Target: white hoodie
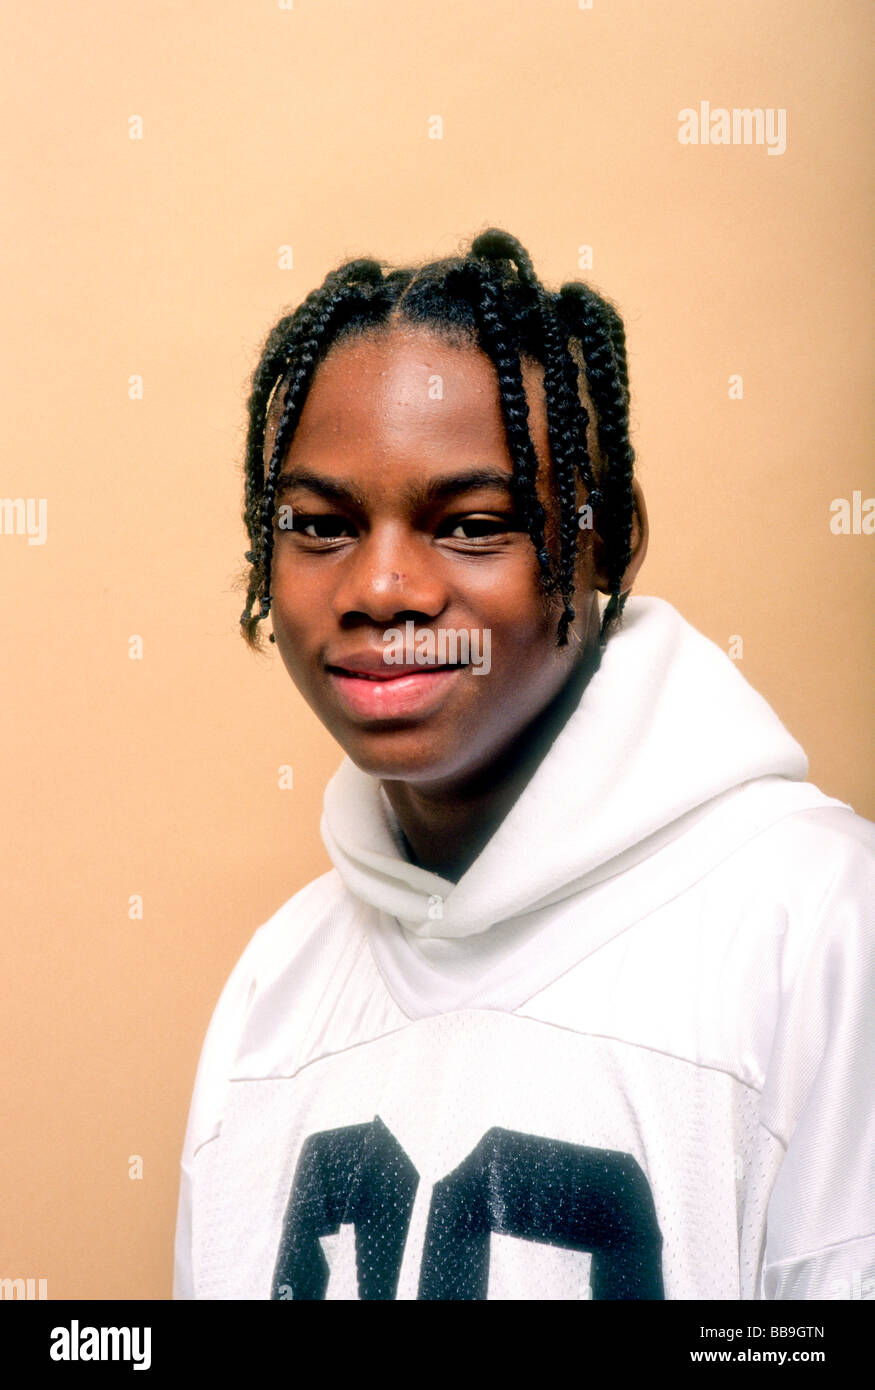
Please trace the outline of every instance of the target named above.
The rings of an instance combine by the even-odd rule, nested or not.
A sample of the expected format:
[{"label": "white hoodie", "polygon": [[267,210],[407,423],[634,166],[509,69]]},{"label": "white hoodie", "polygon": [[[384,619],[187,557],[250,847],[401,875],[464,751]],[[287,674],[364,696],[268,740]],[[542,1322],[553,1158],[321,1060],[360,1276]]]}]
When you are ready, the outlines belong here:
[{"label": "white hoodie", "polygon": [[346,759],[327,787],[322,834],[335,867],[298,893],[255,933],[221,995],[202,1051],[182,1158],[174,1294],[175,1298],[672,1299],[875,1298],[872,889],[875,884],[875,827],[806,781],[806,755],[729,659],[663,600],[633,597],[576,709],[492,839],[456,885],[407,861],[392,809],[377,782]]}]

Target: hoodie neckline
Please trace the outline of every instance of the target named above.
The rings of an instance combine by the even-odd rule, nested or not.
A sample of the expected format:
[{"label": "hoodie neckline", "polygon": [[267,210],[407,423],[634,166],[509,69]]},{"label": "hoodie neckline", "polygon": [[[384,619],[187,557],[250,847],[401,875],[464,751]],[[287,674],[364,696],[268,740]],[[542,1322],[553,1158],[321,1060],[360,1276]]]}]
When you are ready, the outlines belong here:
[{"label": "hoodie neckline", "polygon": [[321,835],[337,871],[351,894],[397,921],[404,932],[425,939],[464,938],[562,901],[610,875],[610,865],[656,835],[737,786],[763,776],[805,780],[808,758],[761,695],[750,686],[724,651],[694,628],[664,599],[640,596],[627,601],[622,627],[608,640],[599,665],[576,706],[522,792],[485,847],[456,884],[409,861],[403,853],[399,827],[379,782],[345,758],[326,789]]}]

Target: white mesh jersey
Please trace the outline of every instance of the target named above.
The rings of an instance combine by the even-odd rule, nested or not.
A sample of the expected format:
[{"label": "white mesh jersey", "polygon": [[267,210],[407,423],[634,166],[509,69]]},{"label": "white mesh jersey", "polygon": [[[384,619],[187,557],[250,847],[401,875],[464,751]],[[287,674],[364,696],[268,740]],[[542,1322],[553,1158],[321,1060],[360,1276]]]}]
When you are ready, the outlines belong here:
[{"label": "white mesh jersey", "polygon": [[[624,761],[610,745],[585,760],[586,786],[601,810],[598,825],[568,817],[569,806],[586,811],[572,754],[582,741],[576,715],[474,868],[455,885],[408,863],[376,784],[346,765],[329,788],[323,832],[336,867],[300,892],[253,936],[219,1000],[201,1057],[184,1148],[177,1234],[175,1297],[220,1299],[693,1299],[863,1298],[875,1296],[872,889],[875,884],[875,827],[800,779],[800,749],[733,671],[722,711],[695,699],[724,732],[708,760],[693,746],[684,760],[666,725],[645,721]],[[591,727],[601,699],[614,708],[649,631],[664,645],[683,620],[664,605],[638,612],[638,645],[628,641],[579,712]],[[685,687],[701,698],[705,639],[688,630],[663,669],[671,680],[686,659]],[[664,746],[665,776],[651,763],[633,800],[610,801],[611,777],[633,787],[655,738]],[[695,734],[677,693],[662,706]]]},{"label": "white mesh jersey", "polygon": [[628,929],[511,1011],[476,1006],[411,1020],[392,999],[378,970],[363,917],[376,913],[351,906],[335,872],[311,884],[258,932],[225,988],[204,1049],[185,1163],[176,1296],[211,1298],[749,1298],[870,1296],[875,1289],[872,1177],[872,968],[860,890],[871,881],[875,833],[849,811],[819,808],[788,816],[717,866],[693,888]]}]

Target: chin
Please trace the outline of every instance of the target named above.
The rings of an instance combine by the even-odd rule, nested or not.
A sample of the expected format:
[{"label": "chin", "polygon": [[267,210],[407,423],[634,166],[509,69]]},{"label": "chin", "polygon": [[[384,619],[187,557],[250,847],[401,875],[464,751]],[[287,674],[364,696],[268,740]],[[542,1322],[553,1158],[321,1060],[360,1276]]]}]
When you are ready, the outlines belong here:
[{"label": "chin", "polygon": [[428,752],[417,753],[411,749],[392,751],[364,748],[360,744],[348,745],[344,748],[348,757],[362,771],[381,780],[417,781],[443,775],[446,770],[446,760]]},{"label": "chin", "polygon": [[467,757],[461,756],[459,745],[449,749],[439,747],[413,732],[375,733],[370,737],[339,740],[348,757],[362,771],[381,780],[394,780],[414,783],[442,780],[463,770]]}]

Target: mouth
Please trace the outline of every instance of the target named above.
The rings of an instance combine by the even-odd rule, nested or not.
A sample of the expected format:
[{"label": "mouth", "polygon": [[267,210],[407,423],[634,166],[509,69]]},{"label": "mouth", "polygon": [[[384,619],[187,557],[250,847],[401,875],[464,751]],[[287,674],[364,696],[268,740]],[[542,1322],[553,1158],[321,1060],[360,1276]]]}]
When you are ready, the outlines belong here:
[{"label": "mouth", "polygon": [[412,715],[420,716],[434,712],[442,702],[449,690],[461,677],[465,665],[446,665],[424,667],[397,667],[388,674],[330,666],[326,668],[332,688],[346,712],[368,719],[396,719]]}]

